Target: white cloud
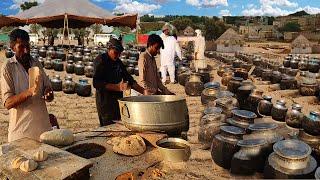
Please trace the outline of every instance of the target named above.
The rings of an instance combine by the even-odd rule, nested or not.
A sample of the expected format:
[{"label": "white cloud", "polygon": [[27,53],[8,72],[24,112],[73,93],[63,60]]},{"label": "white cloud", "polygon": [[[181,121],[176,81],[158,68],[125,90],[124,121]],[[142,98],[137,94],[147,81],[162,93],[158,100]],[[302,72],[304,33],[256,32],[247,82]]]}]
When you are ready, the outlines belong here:
[{"label": "white cloud", "polygon": [[186,0],[186,3],[190,5],[195,6],[200,8],[201,7],[213,7],[221,5],[222,6],[228,6],[228,0]]},{"label": "white cloud", "polygon": [[221,10],[219,13],[220,16],[231,16],[231,15],[230,11],[225,9],[226,10]]},{"label": "white cloud", "polygon": [[117,3],[116,7],[114,9],[115,12],[124,13],[137,13],[140,15],[147,14],[153,11],[161,8],[161,6],[159,5],[143,3],[137,1],[127,0],[121,0],[119,1],[123,1],[121,2],[126,1],[126,3]]},{"label": "white cloud", "polygon": [[312,7],[308,5],[308,6],[301,8],[301,7],[296,10],[297,11],[302,11],[303,10],[310,14],[316,14],[320,13],[320,8],[314,7]]},{"label": "white cloud", "polygon": [[200,7],[201,6],[201,2],[198,0],[186,0],[186,3],[189,4],[193,6]]},{"label": "white cloud", "polygon": [[298,7],[298,4],[294,2],[292,2],[288,0],[260,0],[260,4],[261,2],[262,6],[267,5],[265,6],[270,5],[272,6],[273,5],[286,7],[295,8],[293,7]]},{"label": "white cloud", "polygon": [[242,14],[246,16],[280,16],[287,15],[295,11],[289,10],[287,9],[289,8],[294,8],[298,7],[298,4],[294,2],[292,2],[288,0],[260,0],[260,6],[258,6],[251,4],[248,5],[247,8],[242,11]]},{"label": "white cloud", "polygon": [[159,9],[161,8],[161,4],[160,6],[159,3],[164,3],[168,1],[181,1],[179,0],[154,0],[152,1],[150,0],[150,2],[156,3],[158,4],[147,3],[145,3],[133,0],[92,0],[98,2],[102,2],[107,1],[115,3],[116,7],[114,8],[114,12],[119,13],[137,13],[140,15],[148,14],[155,10]]},{"label": "white cloud", "polygon": [[246,16],[280,16],[290,14],[291,12],[280,8],[278,7],[274,7],[269,5],[265,5],[258,8],[256,7],[249,8],[242,11],[242,14]]}]

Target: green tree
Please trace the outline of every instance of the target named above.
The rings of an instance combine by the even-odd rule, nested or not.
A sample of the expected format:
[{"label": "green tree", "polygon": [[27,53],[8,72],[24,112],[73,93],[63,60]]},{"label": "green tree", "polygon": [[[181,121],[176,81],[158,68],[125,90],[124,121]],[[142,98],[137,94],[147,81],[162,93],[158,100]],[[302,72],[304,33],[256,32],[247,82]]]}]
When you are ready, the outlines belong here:
[{"label": "green tree", "polygon": [[178,31],[183,31],[186,27],[191,26],[191,28],[193,23],[192,20],[189,18],[188,18],[182,17],[184,18],[179,18],[172,21],[172,24],[176,27]]},{"label": "green tree", "polygon": [[102,25],[100,24],[94,24],[90,26],[90,28],[93,32],[95,34],[99,34],[103,32],[102,27]]},{"label": "green tree", "polygon": [[30,27],[30,32],[35,34],[39,34],[39,33],[42,28],[42,26],[38,24],[31,24]]},{"label": "green tree", "polygon": [[32,7],[39,5],[38,4],[38,2],[36,1],[32,2],[24,2],[24,3],[20,5],[21,10],[24,11],[31,8]]},{"label": "green tree", "polygon": [[4,26],[6,27],[3,27],[0,29],[1,33],[8,34],[13,30],[14,30],[14,27],[10,26],[11,27]]},{"label": "green tree", "polygon": [[72,29],[72,33],[74,34],[76,38],[79,36],[81,37],[88,36],[90,32],[83,28],[79,29]]},{"label": "green tree", "polygon": [[217,21],[217,20],[213,18],[209,18],[205,21],[204,26],[205,36],[206,40],[213,40],[218,38],[229,28],[221,21]]},{"label": "green tree", "polygon": [[300,32],[301,30],[300,24],[299,24],[295,22],[290,22],[286,23],[282,28],[279,28],[279,31],[282,32]]}]

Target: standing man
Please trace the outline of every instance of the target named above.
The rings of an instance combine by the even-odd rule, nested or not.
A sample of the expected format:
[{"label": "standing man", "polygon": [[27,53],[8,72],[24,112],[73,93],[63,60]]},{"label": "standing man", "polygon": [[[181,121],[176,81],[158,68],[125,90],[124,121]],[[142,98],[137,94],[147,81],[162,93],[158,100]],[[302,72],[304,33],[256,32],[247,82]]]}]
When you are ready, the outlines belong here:
[{"label": "standing man", "polygon": [[163,32],[161,35],[162,41],[163,39],[164,48],[160,50],[160,61],[161,65],[160,69],[163,83],[166,83],[166,80],[167,70],[169,73],[171,83],[176,83],[175,80],[175,65],[174,61],[175,55],[176,53],[180,60],[182,59],[181,50],[177,41],[174,37],[169,35],[170,33],[169,27],[170,26],[166,25],[162,28],[162,32]]},{"label": "standing man", "polygon": [[[2,102],[5,108],[9,110],[9,117],[8,142],[27,137],[39,141],[40,136],[43,132],[51,130],[51,125],[49,119],[49,115],[46,106],[45,101],[53,101],[53,93],[50,82],[45,73],[39,61],[33,59],[30,53],[29,35],[26,31],[19,29],[15,29],[10,34],[10,46],[15,53],[13,57],[6,60],[3,65],[1,71],[1,90]],[[29,87],[29,79],[28,70],[32,67],[39,67],[40,71],[40,76],[37,78],[33,87]],[[40,91],[40,97],[38,94]]]},{"label": "standing man", "polygon": [[205,59],[204,53],[205,49],[205,39],[202,35],[202,34],[201,30],[197,29],[196,31],[195,29],[196,34],[195,45],[194,52],[195,50],[195,55],[194,55],[196,60],[200,59],[201,60]]},{"label": "standing man", "polygon": [[202,62],[206,61],[205,60],[204,52],[205,50],[205,39],[202,35],[202,34],[201,30],[197,29],[196,31],[195,29],[196,36],[194,49],[195,65],[194,63],[196,71],[198,71],[199,68],[206,68],[206,64]]},{"label": "standing man", "polygon": [[54,38],[53,33],[51,30],[49,37],[48,42],[50,46],[54,46]]},{"label": "standing man", "polygon": [[138,63],[139,73],[139,84],[145,89],[144,91],[144,95],[158,95],[162,94],[167,95],[172,95],[175,93],[170,92],[162,83],[159,76],[156,64],[155,57],[159,52],[160,48],[163,48],[163,42],[160,36],[153,34],[151,34],[148,38],[147,47],[146,51],[141,53],[139,57]]},{"label": "standing man", "polygon": [[113,120],[119,120],[121,119],[119,107],[118,100],[123,97],[123,92],[131,87],[140,93],[144,93],[144,89],[136,83],[136,82],[133,78],[127,71],[121,60],[119,59],[120,55],[123,50],[122,43],[118,40],[114,38],[110,39],[107,52],[100,55],[95,59],[94,64],[93,86],[96,88],[96,103],[100,124],[102,126],[113,124]]}]

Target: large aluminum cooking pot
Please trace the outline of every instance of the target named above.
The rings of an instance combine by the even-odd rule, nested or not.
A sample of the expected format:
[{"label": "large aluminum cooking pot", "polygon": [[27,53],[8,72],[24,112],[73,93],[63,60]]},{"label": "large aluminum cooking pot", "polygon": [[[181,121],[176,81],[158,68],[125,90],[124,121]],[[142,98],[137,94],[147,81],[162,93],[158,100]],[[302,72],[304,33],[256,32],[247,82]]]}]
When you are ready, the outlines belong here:
[{"label": "large aluminum cooking pot", "polygon": [[180,133],[189,129],[189,116],[186,101],[183,97],[176,96],[170,95],[154,95],[150,96],[144,96],[126,97],[118,100],[120,109],[121,118],[126,127],[132,130],[141,131],[164,131],[168,133]]}]

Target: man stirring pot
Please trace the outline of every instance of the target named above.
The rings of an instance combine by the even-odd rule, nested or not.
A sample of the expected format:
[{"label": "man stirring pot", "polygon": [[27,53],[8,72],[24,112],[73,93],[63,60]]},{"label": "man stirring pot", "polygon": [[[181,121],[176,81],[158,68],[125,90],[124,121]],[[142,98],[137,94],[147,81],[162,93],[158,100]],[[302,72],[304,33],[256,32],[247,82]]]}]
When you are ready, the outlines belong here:
[{"label": "man stirring pot", "polygon": [[119,107],[118,103],[118,99],[123,98],[123,92],[128,89],[132,88],[142,94],[143,94],[144,90],[133,78],[127,71],[125,67],[119,58],[121,53],[123,49],[121,41],[113,38],[110,39],[107,52],[100,55],[95,59],[94,64],[94,68],[93,85],[96,90],[96,103],[100,124],[101,126],[105,126],[114,123],[113,120],[119,120],[121,119]]}]

